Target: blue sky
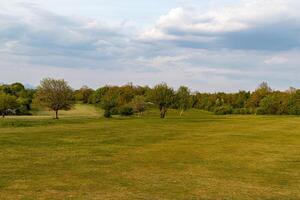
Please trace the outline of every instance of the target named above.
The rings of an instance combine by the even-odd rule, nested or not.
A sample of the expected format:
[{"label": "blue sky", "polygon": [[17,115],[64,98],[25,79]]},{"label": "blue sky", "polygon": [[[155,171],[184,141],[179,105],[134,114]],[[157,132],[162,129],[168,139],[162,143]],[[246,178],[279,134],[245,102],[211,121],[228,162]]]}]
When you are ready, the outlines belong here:
[{"label": "blue sky", "polygon": [[105,84],[124,84],[128,82],[144,85],[152,85],[162,82],[166,82],[176,88],[181,85],[187,85],[194,90],[205,91],[236,91],[240,89],[253,90],[261,81],[268,81],[273,88],[284,90],[291,86],[300,88],[300,50],[300,2],[296,0],[195,0],[168,0],[160,1],[132,0],[128,1],[86,0],[16,0],[4,1],[0,0],[0,82],[8,83],[18,81],[35,86],[39,84],[40,79],[45,77],[64,78],[75,88],[86,85],[96,88]]}]

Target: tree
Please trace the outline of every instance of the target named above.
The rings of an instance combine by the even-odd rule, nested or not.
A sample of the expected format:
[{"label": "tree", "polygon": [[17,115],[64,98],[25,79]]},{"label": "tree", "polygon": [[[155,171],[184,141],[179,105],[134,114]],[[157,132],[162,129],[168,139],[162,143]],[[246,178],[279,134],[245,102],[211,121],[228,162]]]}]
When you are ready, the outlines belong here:
[{"label": "tree", "polygon": [[112,109],[118,106],[119,98],[119,93],[118,88],[114,87],[112,87],[108,89],[102,97],[101,100],[101,106],[103,110],[104,108],[104,117],[109,118],[111,117],[112,113]]},{"label": "tree", "polygon": [[14,83],[10,85],[11,90],[11,94],[12,94],[19,97],[21,94],[21,93],[25,92],[25,88],[23,84],[19,83]]},{"label": "tree", "polygon": [[191,93],[189,89],[187,87],[183,86],[181,86],[177,91],[176,93],[176,97],[178,106],[178,109],[180,109],[180,116],[182,116],[183,112],[190,108],[191,106],[191,98],[190,93]]},{"label": "tree", "polygon": [[300,115],[300,90],[297,90],[292,93],[291,94],[288,101],[288,113],[291,115]]},{"label": "tree", "polygon": [[279,106],[279,102],[277,98],[273,95],[269,95],[267,96],[260,101],[259,108],[257,110],[257,114],[276,114],[277,110]]},{"label": "tree", "polygon": [[0,92],[0,112],[3,118],[4,118],[6,114],[7,114],[9,110],[13,110],[17,108],[18,107],[17,98],[15,96],[8,94],[6,94],[2,92]]},{"label": "tree", "polygon": [[132,99],[131,104],[133,108],[134,112],[138,113],[139,116],[143,114],[142,113],[146,110],[146,106],[145,99],[143,96],[136,96]]},{"label": "tree", "polygon": [[155,86],[150,92],[149,97],[152,102],[157,105],[160,111],[160,116],[161,118],[165,118],[166,113],[168,109],[172,104],[174,99],[174,90],[167,85],[166,83],[162,83]]},{"label": "tree", "polygon": [[259,85],[259,86],[251,95],[247,103],[247,107],[251,108],[255,108],[259,107],[260,101],[267,96],[272,92],[272,90],[265,81]]},{"label": "tree", "polygon": [[91,96],[93,95],[94,91],[94,90],[86,86],[81,87],[78,91],[77,89],[75,92],[75,97],[76,101],[80,101],[85,104],[90,103],[91,101]]},{"label": "tree", "polygon": [[92,94],[91,98],[91,102],[94,104],[101,104],[102,99],[103,97],[110,88],[109,86],[106,86],[102,87],[98,89]]},{"label": "tree", "polygon": [[70,110],[74,104],[73,91],[70,86],[69,86],[65,80],[57,80],[49,78],[47,78],[42,80],[35,96],[35,102],[50,109],[51,110],[55,111],[55,119],[58,119],[58,111],[61,110]]}]

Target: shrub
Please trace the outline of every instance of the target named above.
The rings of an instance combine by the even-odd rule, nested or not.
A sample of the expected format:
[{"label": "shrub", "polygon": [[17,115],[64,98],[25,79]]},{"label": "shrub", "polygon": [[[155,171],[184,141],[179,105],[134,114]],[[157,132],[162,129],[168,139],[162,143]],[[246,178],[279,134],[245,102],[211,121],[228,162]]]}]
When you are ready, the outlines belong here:
[{"label": "shrub", "polygon": [[120,114],[119,109],[118,107],[115,107],[110,109],[111,115],[119,115]]},{"label": "shrub", "polygon": [[225,106],[220,106],[215,108],[214,111],[215,114],[218,115],[223,115],[232,114],[233,112],[233,111],[232,107],[228,105],[223,105]]},{"label": "shrub", "polygon": [[256,114],[280,114],[278,113],[280,106],[281,106],[280,101],[277,96],[273,95],[269,95],[267,96],[261,100],[260,105],[259,103],[259,108],[257,109]]},{"label": "shrub", "polygon": [[123,116],[130,116],[134,114],[134,111],[132,107],[126,106],[124,106],[120,108],[120,114]]},{"label": "shrub", "polygon": [[104,117],[106,118],[110,118],[111,116],[112,115],[110,110],[105,110],[104,113]]},{"label": "shrub", "polygon": [[263,115],[267,114],[265,109],[260,107],[256,109],[256,114],[259,115]]},{"label": "shrub", "polygon": [[232,115],[233,114],[247,115],[252,113],[250,109],[244,108],[236,108],[238,109],[233,109]]}]

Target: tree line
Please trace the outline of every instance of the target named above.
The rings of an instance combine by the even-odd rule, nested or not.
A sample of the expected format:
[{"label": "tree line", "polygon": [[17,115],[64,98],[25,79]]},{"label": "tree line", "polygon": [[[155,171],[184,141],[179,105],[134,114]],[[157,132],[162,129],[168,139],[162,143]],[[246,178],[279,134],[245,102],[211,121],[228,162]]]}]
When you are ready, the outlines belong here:
[{"label": "tree line", "polygon": [[300,90],[294,88],[290,88],[285,91],[279,91],[271,89],[267,83],[262,83],[254,92],[246,91],[241,91],[234,93],[226,93],[222,92],[214,93],[208,93],[192,92],[188,87],[182,86],[176,90],[164,83],[159,84],[153,87],[143,86],[137,86],[132,84],[128,84],[121,86],[112,86],[106,85],[95,90],[86,86],[74,91],[65,80],[57,80],[48,78],[42,80],[39,87],[35,89],[27,89],[20,83],[15,83],[10,85],[0,84],[0,112],[3,117],[6,115],[24,115],[29,114],[33,104],[42,106],[54,111],[57,119],[59,110],[70,110],[77,101],[86,104],[92,104],[101,107],[104,111],[104,117],[109,118],[114,115],[119,115],[128,116],[136,114],[140,116],[148,109],[157,108],[161,118],[165,118],[169,109],[177,109],[180,116],[187,110],[192,108],[204,110],[212,112],[218,115],[235,114],[284,115],[300,115]]}]

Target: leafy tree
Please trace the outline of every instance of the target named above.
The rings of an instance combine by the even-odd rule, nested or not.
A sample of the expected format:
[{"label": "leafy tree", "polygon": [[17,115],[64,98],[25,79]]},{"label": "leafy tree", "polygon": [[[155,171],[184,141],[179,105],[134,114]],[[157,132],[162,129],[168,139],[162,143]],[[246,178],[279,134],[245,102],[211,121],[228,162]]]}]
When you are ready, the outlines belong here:
[{"label": "leafy tree", "polygon": [[118,88],[114,87],[112,87],[108,89],[102,97],[101,100],[101,106],[104,111],[104,117],[109,118],[111,117],[113,109],[117,107],[118,105],[119,99],[118,99],[120,94],[119,93]]},{"label": "leafy tree", "polygon": [[152,102],[156,105],[157,105],[160,111],[160,116],[161,118],[165,118],[166,113],[168,109],[172,104],[174,99],[174,90],[167,85],[166,83],[162,83],[155,86],[150,92],[149,97]]},{"label": "leafy tree", "polygon": [[182,86],[177,90],[176,95],[176,96],[178,107],[178,108],[180,111],[180,116],[182,116],[183,112],[190,108],[191,106],[191,98],[190,93],[191,93],[189,89],[187,87],[183,86]]},{"label": "leafy tree", "polygon": [[272,92],[272,90],[265,81],[259,85],[259,86],[251,95],[247,103],[247,107],[255,108],[259,107],[260,101]]},{"label": "leafy tree", "polygon": [[239,92],[233,95],[233,98],[232,103],[231,103],[234,108],[244,108],[247,102],[250,97],[250,92],[243,91],[239,91]]},{"label": "leafy tree", "polygon": [[215,114],[218,115],[223,115],[232,114],[233,110],[231,106],[229,105],[221,105],[223,106],[216,107],[214,111]]},{"label": "leafy tree", "polygon": [[290,94],[288,101],[288,106],[287,104],[288,109],[288,113],[291,115],[300,115],[300,90],[296,90],[291,93]]},{"label": "leafy tree", "polygon": [[8,94],[6,94],[2,92],[0,92],[0,112],[3,118],[4,118],[6,114],[7,114],[9,110],[13,111],[14,110],[18,107],[17,98],[15,96]]},{"label": "leafy tree", "polygon": [[257,111],[257,114],[277,114],[278,111],[280,106],[280,102],[277,96],[273,95],[269,95],[262,99],[259,105],[259,107]]},{"label": "leafy tree", "polygon": [[98,89],[92,94],[91,98],[91,102],[94,104],[101,104],[102,99],[103,97],[110,88],[109,86],[106,86],[102,87]]},{"label": "leafy tree", "polygon": [[133,109],[134,112],[138,113],[139,116],[142,115],[142,114],[146,109],[145,97],[141,96],[135,96],[132,100],[130,104],[132,105]]},{"label": "leafy tree", "polygon": [[72,89],[67,83],[65,80],[57,80],[49,78],[47,78],[42,80],[35,96],[35,102],[50,109],[51,110],[55,111],[55,119],[58,119],[58,111],[61,110],[70,110],[74,104],[73,90]]},{"label": "leafy tree", "polygon": [[14,84],[10,85],[11,90],[11,94],[12,94],[19,97],[21,94],[25,92],[25,88],[23,84],[19,83],[12,83]]},{"label": "leafy tree", "polygon": [[134,111],[132,107],[128,105],[124,105],[126,106],[122,106],[120,109],[120,114],[123,116],[130,116],[134,114]]},{"label": "leafy tree", "polygon": [[86,86],[81,87],[78,91],[77,89],[75,92],[75,99],[76,101],[80,101],[85,104],[91,102],[91,98],[94,92],[94,90]]}]

